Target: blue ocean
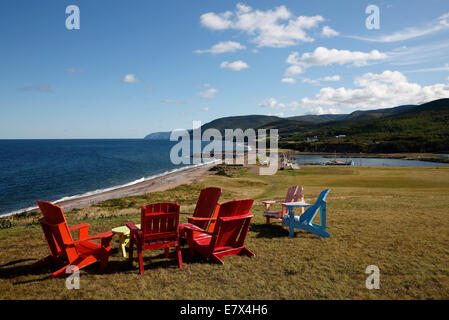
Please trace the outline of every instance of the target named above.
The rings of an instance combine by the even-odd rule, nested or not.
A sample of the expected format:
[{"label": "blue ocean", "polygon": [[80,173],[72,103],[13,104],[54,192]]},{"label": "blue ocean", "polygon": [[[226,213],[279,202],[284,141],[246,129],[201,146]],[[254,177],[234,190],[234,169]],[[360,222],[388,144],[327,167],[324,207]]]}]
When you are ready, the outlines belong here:
[{"label": "blue ocean", "polygon": [[189,166],[185,164],[175,165],[170,161],[170,149],[178,142],[135,139],[84,139],[82,140],[0,140],[0,216],[22,211],[36,205],[36,200],[59,201],[66,199],[138,182],[151,177]]}]

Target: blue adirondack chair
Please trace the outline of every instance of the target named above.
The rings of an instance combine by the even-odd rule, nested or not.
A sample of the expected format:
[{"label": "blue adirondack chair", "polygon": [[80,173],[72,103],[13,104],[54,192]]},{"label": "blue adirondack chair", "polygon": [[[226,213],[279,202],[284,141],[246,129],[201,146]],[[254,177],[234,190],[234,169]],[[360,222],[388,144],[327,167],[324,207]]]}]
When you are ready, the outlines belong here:
[{"label": "blue adirondack chair", "polygon": [[[294,238],[294,229],[300,229],[304,230],[321,237],[329,238],[330,236],[326,229],[326,197],[331,190],[327,189],[320,193],[317,200],[314,205],[310,207],[300,216],[295,216],[294,211],[294,206],[288,206],[289,211],[288,215],[284,216],[283,220],[283,224],[289,227],[289,236]],[[319,210],[320,214],[321,225],[312,222],[313,221],[318,212]]]}]

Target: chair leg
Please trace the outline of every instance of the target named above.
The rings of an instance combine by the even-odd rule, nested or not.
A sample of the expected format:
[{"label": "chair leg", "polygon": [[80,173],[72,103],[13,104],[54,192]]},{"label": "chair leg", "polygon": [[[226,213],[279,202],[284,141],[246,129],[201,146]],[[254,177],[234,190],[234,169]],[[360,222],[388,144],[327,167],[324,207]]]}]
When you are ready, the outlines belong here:
[{"label": "chair leg", "polygon": [[179,244],[176,248],[178,259],[179,268],[181,268],[182,270],[183,265],[182,260],[182,256],[180,247]]},{"label": "chair leg", "polygon": [[169,248],[167,248],[169,247],[165,248],[165,258],[168,258],[169,256]]},{"label": "chair leg", "polygon": [[138,249],[138,253],[139,265],[141,275],[144,275],[144,269],[143,260],[142,251],[139,247]]},{"label": "chair leg", "polygon": [[210,260],[215,263],[219,264],[224,265],[224,262],[218,257],[213,254],[212,253],[209,257]]},{"label": "chair leg", "polygon": [[249,257],[257,256],[254,253],[245,247],[241,250],[241,252],[239,253],[247,255]]},{"label": "chair leg", "polygon": [[130,235],[129,248],[128,259],[131,263],[133,259],[133,254],[134,240],[135,242],[134,237],[134,235],[132,234]]}]

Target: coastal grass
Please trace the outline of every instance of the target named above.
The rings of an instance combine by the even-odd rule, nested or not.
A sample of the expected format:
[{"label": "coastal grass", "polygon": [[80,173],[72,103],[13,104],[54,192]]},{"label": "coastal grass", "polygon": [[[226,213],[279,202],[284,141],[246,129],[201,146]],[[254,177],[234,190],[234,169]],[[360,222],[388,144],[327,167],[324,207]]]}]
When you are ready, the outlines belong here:
[{"label": "coastal grass", "polygon": [[[103,232],[130,221],[138,223],[140,219],[140,206],[158,201],[179,201],[182,212],[192,212],[201,188],[217,185],[223,189],[221,203],[234,199],[253,198],[255,203],[251,211],[254,215],[245,244],[257,257],[233,256],[224,258],[225,266],[210,263],[200,256],[190,257],[186,245],[182,248],[184,268],[178,269],[174,252],[165,260],[163,250],[144,251],[145,275],[139,275],[137,260],[130,263],[119,254],[117,238],[113,238],[113,252],[107,269],[101,274],[98,263],[80,270],[80,290],[67,290],[64,278],[50,279],[48,275],[53,269],[33,269],[29,266],[38,259],[48,255],[48,249],[38,222],[39,214],[10,219],[0,231],[0,299],[449,299],[449,167],[392,168],[344,167],[304,167],[299,170],[283,170],[272,176],[261,176],[244,167],[231,175],[210,175],[191,185],[183,185],[167,191],[105,201],[87,208],[66,212],[69,225],[85,222],[90,224],[89,234]],[[297,229],[294,238],[288,238],[288,231],[278,221],[266,226],[262,213],[264,209],[261,200],[284,199],[287,187],[298,184],[304,186],[306,202],[314,202],[320,191],[331,188],[328,198],[327,223],[331,238],[323,239]],[[369,264],[380,267],[380,290],[368,290],[364,284],[368,275],[364,271]],[[185,222],[188,215],[181,215],[181,222]]]}]

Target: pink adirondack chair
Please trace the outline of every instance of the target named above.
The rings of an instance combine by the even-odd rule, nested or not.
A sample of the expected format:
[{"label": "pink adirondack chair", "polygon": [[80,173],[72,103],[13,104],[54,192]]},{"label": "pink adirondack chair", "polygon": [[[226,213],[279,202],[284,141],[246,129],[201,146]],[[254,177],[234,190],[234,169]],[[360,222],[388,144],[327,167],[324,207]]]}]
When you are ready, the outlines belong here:
[{"label": "pink adirondack chair", "polygon": [[177,203],[156,203],[141,207],[141,230],[132,223],[125,224],[130,230],[129,261],[133,261],[133,248],[135,243],[137,250],[139,262],[140,274],[144,275],[144,269],[142,251],[156,249],[165,249],[165,257],[168,258],[169,250],[170,247],[176,247],[179,268],[182,268],[182,258],[179,240],[179,233],[178,229],[180,205]]},{"label": "pink adirondack chair", "polygon": [[[253,216],[249,211],[254,201],[253,199],[246,199],[244,200],[236,200],[225,203],[220,206],[216,223],[213,232],[209,232],[201,229],[195,226],[190,226],[186,227],[187,240],[189,247],[189,252],[192,257],[196,251],[213,262],[220,264],[225,264],[222,260],[223,257],[231,255],[244,254],[251,257],[256,255],[245,247],[244,243],[249,229],[250,222]],[[194,230],[204,234],[204,237],[193,236]]]},{"label": "pink adirondack chair", "polygon": [[[262,216],[266,217],[266,223],[270,225],[270,219],[277,219],[282,221],[283,217],[288,214],[288,210],[286,207],[282,206],[281,210],[272,210],[271,205],[278,203],[284,203],[293,202],[304,201],[303,187],[295,186],[291,186],[287,191],[285,200],[277,200],[261,201],[265,206],[265,210]],[[302,212],[304,212],[304,208],[301,208]]]}]

